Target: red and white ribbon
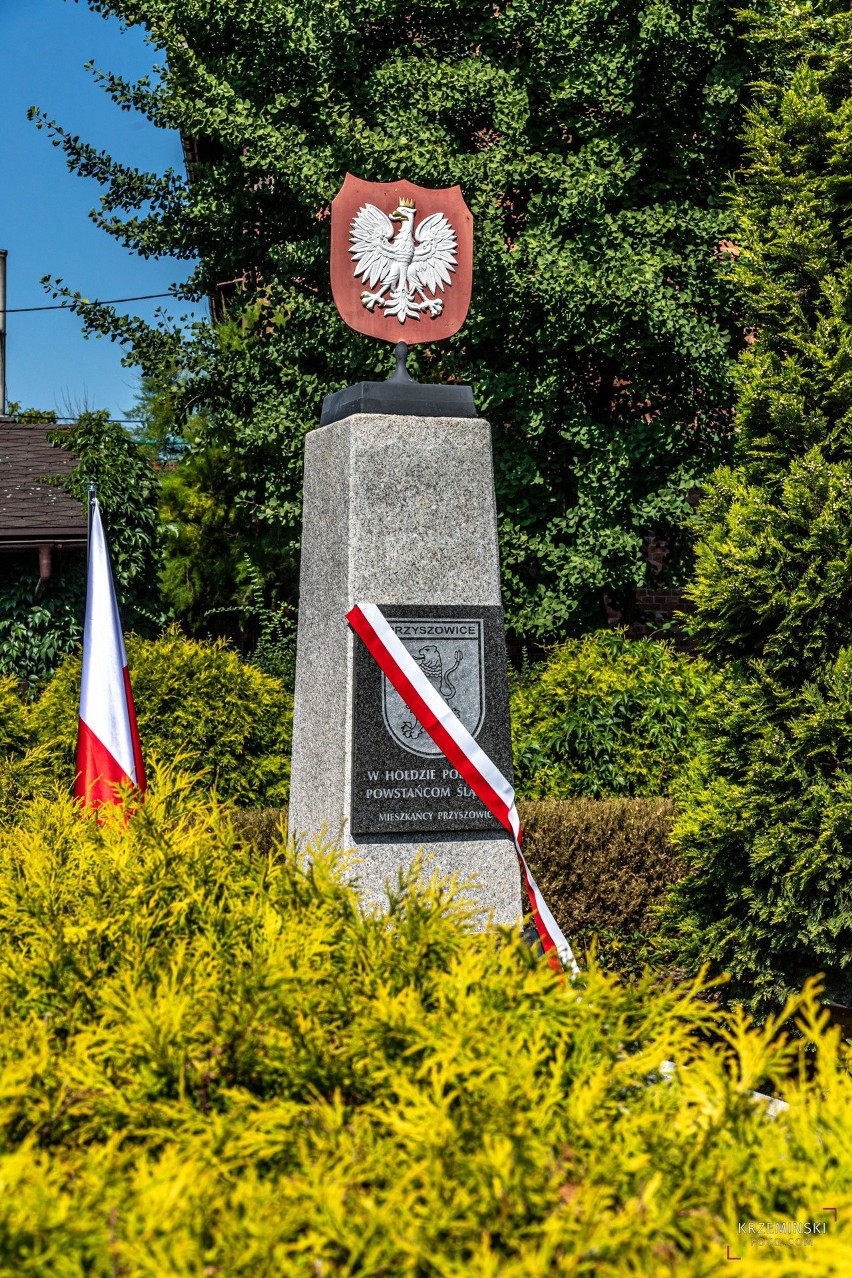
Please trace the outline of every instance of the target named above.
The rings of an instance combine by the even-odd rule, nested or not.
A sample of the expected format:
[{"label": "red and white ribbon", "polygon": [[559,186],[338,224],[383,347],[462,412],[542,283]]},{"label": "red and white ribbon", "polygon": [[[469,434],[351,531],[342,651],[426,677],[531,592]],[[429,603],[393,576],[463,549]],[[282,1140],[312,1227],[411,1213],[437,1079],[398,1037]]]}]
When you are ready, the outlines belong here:
[{"label": "red and white ribbon", "polygon": [[570,968],[574,974],[579,971],[571,949],[542,896],[521,850],[522,832],[512,786],[467,730],[420,668],[376,605],[357,602],[347,615],[347,620],[411,712],[468,785],[510,834],[516,848],[536,927],[545,953],[552,966]]}]

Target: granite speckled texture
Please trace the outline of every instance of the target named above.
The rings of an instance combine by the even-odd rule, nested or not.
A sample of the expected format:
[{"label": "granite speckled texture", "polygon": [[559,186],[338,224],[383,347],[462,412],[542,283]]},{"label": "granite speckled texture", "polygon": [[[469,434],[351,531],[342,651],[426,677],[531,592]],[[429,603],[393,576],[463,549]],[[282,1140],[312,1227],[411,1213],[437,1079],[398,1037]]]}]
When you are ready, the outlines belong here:
[{"label": "granite speckled texture", "polygon": [[381,904],[385,886],[421,847],[437,870],[477,880],[476,898],[483,917],[490,912],[497,922],[514,922],[521,914],[520,877],[511,839],[495,834],[376,836],[355,840],[348,831],[352,752],[351,740],[353,639],[344,616],[357,599],[383,604],[429,601],[435,604],[501,604],[490,426],[481,419],[355,415],[307,434],[305,452],[303,527],[290,815],[290,831],[298,838],[308,838],[320,831],[342,839],[359,857],[356,874],[368,900]]}]

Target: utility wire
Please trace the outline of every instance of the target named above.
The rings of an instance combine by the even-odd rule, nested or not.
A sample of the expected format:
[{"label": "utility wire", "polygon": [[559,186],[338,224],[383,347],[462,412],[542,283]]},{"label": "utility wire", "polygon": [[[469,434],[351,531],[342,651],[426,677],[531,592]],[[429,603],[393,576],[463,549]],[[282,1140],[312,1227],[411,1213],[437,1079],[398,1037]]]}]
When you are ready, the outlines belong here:
[{"label": "utility wire", "polygon": [[[186,300],[177,298],[171,293],[156,293],[158,294],[142,295],[112,299],[106,299],[102,301],[89,299],[73,299],[92,305],[108,305],[124,303],[140,300],[150,300],[170,297],[177,301]],[[70,308],[74,302],[66,302],[58,304],[30,307],[12,308],[6,308],[6,314],[39,312]]]}]

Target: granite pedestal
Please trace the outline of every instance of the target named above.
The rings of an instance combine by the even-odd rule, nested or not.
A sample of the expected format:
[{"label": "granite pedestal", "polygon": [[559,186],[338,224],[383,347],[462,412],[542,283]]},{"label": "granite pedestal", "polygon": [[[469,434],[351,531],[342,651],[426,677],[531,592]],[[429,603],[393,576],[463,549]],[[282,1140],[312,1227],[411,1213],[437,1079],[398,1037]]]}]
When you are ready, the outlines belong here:
[{"label": "granite pedestal", "polygon": [[298,839],[309,840],[322,830],[356,852],[359,860],[355,873],[367,899],[379,905],[386,898],[385,886],[421,847],[437,870],[479,880],[476,896],[483,918],[491,912],[496,922],[514,923],[521,915],[520,877],[512,841],[498,830],[353,835],[350,829],[353,756],[353,644],[357,643],[344,618],[356,600],[386,605],[478,605],[491,610],[500,604],[499,562],[489,423],[481,419],[356,414],[310,432],[306,438],[302,551],[289,832]]}]

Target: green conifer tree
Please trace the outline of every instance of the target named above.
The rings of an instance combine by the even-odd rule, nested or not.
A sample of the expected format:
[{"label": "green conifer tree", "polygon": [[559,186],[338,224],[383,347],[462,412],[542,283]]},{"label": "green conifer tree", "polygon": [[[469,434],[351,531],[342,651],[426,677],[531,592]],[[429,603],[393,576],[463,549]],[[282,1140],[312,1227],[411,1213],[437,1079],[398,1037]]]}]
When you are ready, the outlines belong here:
[{"label": "green conifer tree", "polygon": [[852,966],[852,166],[852,16],[834,0],[816,0],[804,6],[784,1],[766,22],[753,19],[753,36],[772,49],[777,75],[747,119],[746,160],[733,197],[741,235],[733,275],[744,297],[754,339],[738,366],[738,467],[721,474],[701,507],[696,577],[690,593],[696,605],[695,632],[704,651],[726,669],[724,690],[706,717],[701,752],[690,775],[675,836],[694,871],[675,891],[673,908],[679,931],[679,952],[733,973],[733,994],[761,1014],[815,971],[826,973],[829,995],[851,1002]]},{"label": "green conifer tree", "polygon": [[[172,510],[227,509],[239,564],[245,555],[292,598],[299,548],[302,444],[327,391],[390,371],[389,348],[347,330],[333,308],[328,279],[330,203],[348,170],[374,180],[408,179],[434,188],[460,183],[476,222],[474,301],[465,329],[439,349],[417,350],[416,375],[473,382],[480,411],[493,422],[506,604],[516,634],[554,637],[601,621],[604,592],[629,597],[646,576],[643,533],[676,528],[691,488],[727,455],[731,349],[738,339],[717,248],[731,228],[719,191],[738,153],[732,120],[745,78],[732,7],[717,0],[592,0],[587,5],[481,0],[462,6],[442,0],[332,0],[294,6],[287,0],[90,0],[91,8],[146,30],[164,61],[158,78],[135,85],[103,72],[102,84],[118,104],[183,134],[191,175],[140,173],[39,116],[75,171],[103,184],[97,223],[142,255],[172,254],[198,264],[177,295],[233,294],[220,324],[179,333],[76,300],[88,328],[117,338],[148,376],[178,370],[184,406],[205,414],[195,447],[214,449],[218,464],[185,470],[187,485],[205,488],[203,499],[171,493]],[[173,577],[196,592],[181,608],[223,606],[228,591],[218,567],[191,555],[210,540],[205,531],[175,541],[187,561]]]}]

